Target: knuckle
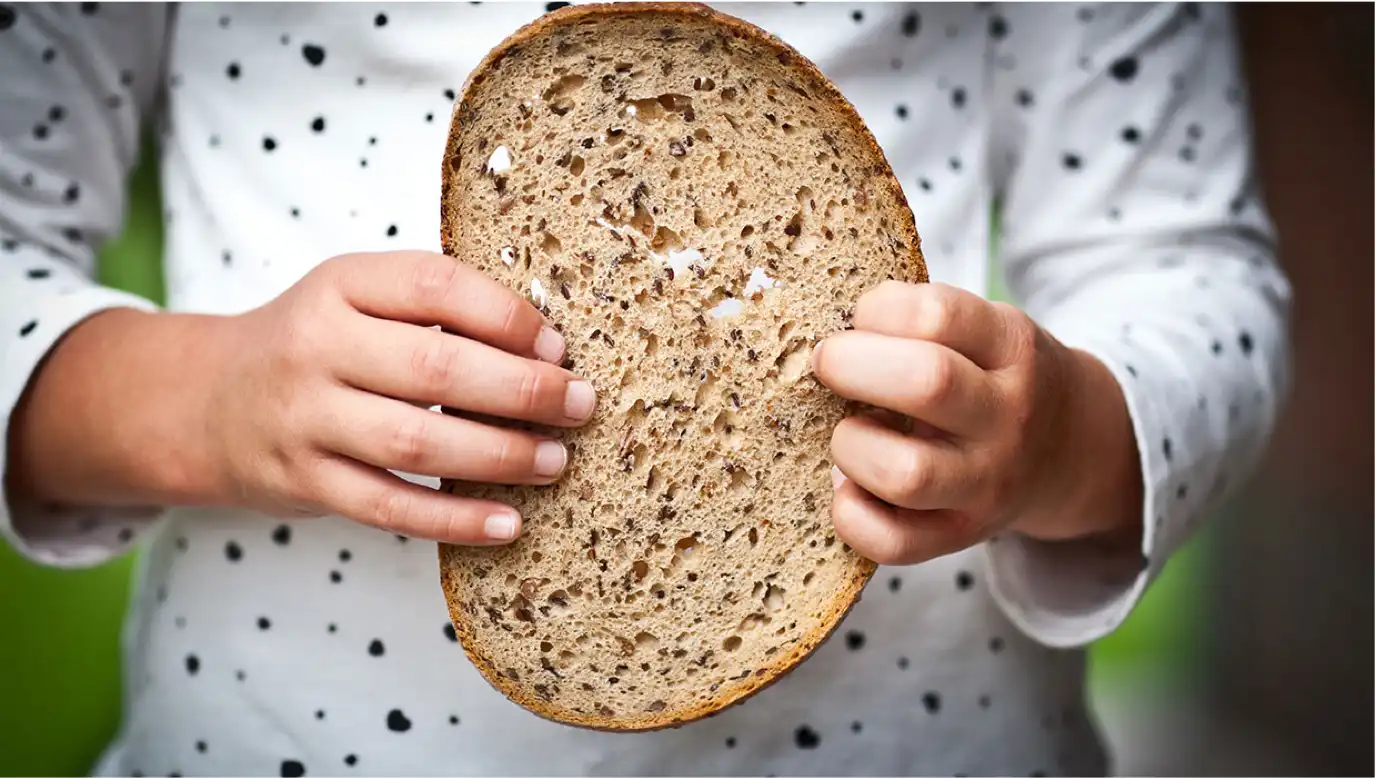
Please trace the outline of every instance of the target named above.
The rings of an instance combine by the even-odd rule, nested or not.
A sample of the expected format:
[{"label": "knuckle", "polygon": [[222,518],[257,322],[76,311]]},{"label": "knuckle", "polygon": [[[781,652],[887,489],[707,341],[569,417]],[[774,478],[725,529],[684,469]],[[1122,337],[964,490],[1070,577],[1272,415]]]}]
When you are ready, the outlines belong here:
[{"label": "knuckle", "polygon": [[950,358],[942,357],[931,361],[923,370],[917,379],[919,397],[924,405],[941,405],[953,398],[957,391],[958,376],[954,363]]},{"label": "knuckle", "polygon": [[433,309],[445,307],[446,303],[457,284],[459,269],[457,262],[434,259],[425,259],[414,262],[411,283],[411,293],[415,302],[424,309]]},{"label": "knuckle", "polygon": [[454,345],[448,338],[442,336],[426,337],[424,341],[413,350],[410,367],[413,377],[421,388],[433,395],[438,392],[442,392],[451,387],[458,381],[461,368],[461,363]]},{"label": "knuckle", "polygon": [[899,529],[892,527],[884,527],[881,531],[877,532],[867,545],[866,551],[872,560],[882,565],[900,565],[908,563],[911,559],[912,549],[906,538]]},{"label": "knuckle", "polygon": [[524,302],[514,297],[504,296],[499,303],[498,317],[501,322],[501,332],[514,334],[521,324]]},{"label": "knuckle", "polygon": [[413,510],[413,497],[407,490],[389,487],[380,489],[371,499],[369,510],[374,524],[383,530],[394,531],[406,526]]},{"label": "knuckle", "polygon": [[887,458],[881,466],[882,470],[881,479],[895,494],[907,498],[923,494],[931,485],[931,470],[926,465],[920,453],[915,447],[905,446],[902,450]]},{"label": "knuckle", "polygon": [[507,475],[530,469],[530,461],[522,462],[516,447],[508,436],[500,434],[492,444],[487,456],[493,473]]},{"label": "knuckle", "polygon": [[517,408],[524,413],[534,414],[540,411],[543,395],[547,393],[546,388],[549,382],[538,370],[525,369],[517,376],[514,389],[514,396]]},{"label": "knuckle", "polygon": [[399,469],[416,468],[424,464],[431,421],[423,415],[418,415],[395,426],[387,439],[387,451],[389,460],[395,463],[394,468]]}]

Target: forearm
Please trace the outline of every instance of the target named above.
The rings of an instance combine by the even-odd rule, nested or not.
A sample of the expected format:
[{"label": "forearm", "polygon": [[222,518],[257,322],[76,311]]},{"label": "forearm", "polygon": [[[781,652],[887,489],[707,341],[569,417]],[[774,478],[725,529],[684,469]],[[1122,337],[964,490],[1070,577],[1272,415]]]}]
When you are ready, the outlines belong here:
[{"label": "forearm", "polygon": [[11,503],[57,503],[67,505],[163,505],[204,503],[217,491],[211,474],[215,471],[205,439],[206,408],[224,319],[219,317],[147,313],[122,308],[99,313],[71,330],[33,375],[12,416],[4,485]]}]

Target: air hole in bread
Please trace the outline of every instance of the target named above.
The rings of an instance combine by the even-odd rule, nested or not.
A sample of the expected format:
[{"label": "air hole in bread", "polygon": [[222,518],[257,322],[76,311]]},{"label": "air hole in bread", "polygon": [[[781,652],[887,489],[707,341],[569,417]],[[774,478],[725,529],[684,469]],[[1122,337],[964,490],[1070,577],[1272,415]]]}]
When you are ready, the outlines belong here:
[{"label": "air hole in bread", "polygon": [[715,81],[711,78],[696,77],[694,80],[694,89],[698,91],[711,91],[715,89]]},{"label": "air hole in bread", "polygon": [[542,94],[542,99],[553,114],[560,116],[564,116],[576,106],[572,95],[586,83],[586,77],[576,74],[570,74],[561,77],[546,89]]}]

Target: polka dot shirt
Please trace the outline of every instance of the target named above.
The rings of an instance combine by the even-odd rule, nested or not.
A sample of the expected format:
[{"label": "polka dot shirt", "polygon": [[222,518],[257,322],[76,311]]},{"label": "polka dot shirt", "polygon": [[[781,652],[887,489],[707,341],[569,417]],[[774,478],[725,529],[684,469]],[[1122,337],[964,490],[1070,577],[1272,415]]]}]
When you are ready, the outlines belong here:
[{"label": "polka dot shirt", "polygon": [[[630,736],[581,731],[544,721],[499,697],[468,663],[446,618],[433,547],[330,518],[284,524],[231,510],[96,511],[50,508],[43,516],[0,505],[0,533],[21,552],[44,565],[89,566],[141,544],[138,593],[128,620],[124,722],[96,771],[122,775],[1097,774],[1110,767],[1085,705],[1083,646],[1118,627],[1177,547],[1258,458],[1288,383],[1289,286],[1274,262],[1275,239],[1254,178],[1245,98],[1229,9],[1211,5],[766,3],[726,8],[790,41],[836,82],[871,126],[906,189],[935,279],[985,292],[995,267],[1021,306],[1065,343],[1097,354],[1123,386],[1140,450],[1145,488],[1140,554],[1114,558],[1074,544],[1044,545],[1010,536],[918,567],[882,570],[834,638],[781,683],[724,714],[677,730]],[[451,108],[468,71],[505,35],[547,10],[545,4],[84,4],[0,6],[0,407],[1,433],[28,378],[64,331],[99,309],[152,305],[93,281],[94,250],[118,230],[142,126],[157,126],[165,213],[168,308],[228,315],[274,298],[324,258],[347,251],[438,247],[439,163]]]}]

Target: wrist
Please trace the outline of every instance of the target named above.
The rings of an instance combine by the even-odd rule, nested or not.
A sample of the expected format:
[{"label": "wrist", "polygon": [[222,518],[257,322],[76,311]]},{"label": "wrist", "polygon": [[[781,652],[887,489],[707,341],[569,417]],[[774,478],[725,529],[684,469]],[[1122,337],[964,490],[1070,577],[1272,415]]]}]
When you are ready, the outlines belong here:
[{"label": "wrist", "polygon": [[12,418],[7,488],[14,499],[75,505],[164,505],[201,504],[214,499],[216,492],[213,458],[204,431],[214,366],[224,320],[218,317],[146,312],[115,308],[96,314],[73,328],[57,344],[33,376]]},{"label": "wrist", "polygon": [[1090,541],[1110,546],[1135,546],[1140,539],[1144,490],[1136,438],[1123,389],[1111,371],[1099,359],[1084,351],[1063,347],[1063,388],[1059,396],[1061,441],[1054,447],[1060,454],[1052,459],[1061,477],[1044,478],[1044,483],[1057,485],[1048,492],[1043,509],[1031,511],[1027,522],[1019,522],[1013,529],[1038,539],[1052,541]]}]

